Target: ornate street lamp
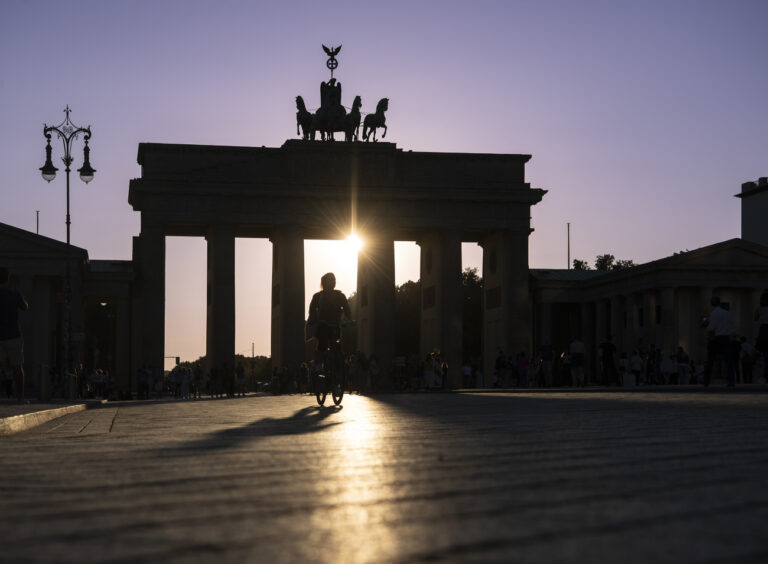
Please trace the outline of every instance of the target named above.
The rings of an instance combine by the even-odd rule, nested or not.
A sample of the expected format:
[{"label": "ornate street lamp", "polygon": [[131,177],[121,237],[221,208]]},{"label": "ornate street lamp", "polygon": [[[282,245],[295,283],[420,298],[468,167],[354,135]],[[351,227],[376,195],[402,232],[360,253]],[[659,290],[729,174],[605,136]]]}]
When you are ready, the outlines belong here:
[{"label": "ornate street lamp", "polygon": [[68,377],[69,371],[69,356],[71,348],[71,285],[70,262],[70,209],[69,182],[70,166],[73,161],[71,150],[73,141],[83,134],[84,142],[84,158],[83,165],[78,171],[83,182],[87,183],[93,180],[95,171],[91,166],[89,160],[89,150],[88,142],[91,137],[91,127],[81,128],[70,121],[70,109],[67,105],[65,109],[65,120],[57,126],[47,126],[45,123],[43,132],[47,141],[46,148],[46,160],[44,166],[40,168],[43,179],[50,183],[55,177],[57,169],[53,164],[51,158],[51,134],[56,133],[63,143],[65,155],[61,158],[65,165],[66,181],[66,255],[64,293],[64,305],[63,336],[64,346],[62,368],[64,381],[69,387],[70,398],[74,398],[75,389]]}]

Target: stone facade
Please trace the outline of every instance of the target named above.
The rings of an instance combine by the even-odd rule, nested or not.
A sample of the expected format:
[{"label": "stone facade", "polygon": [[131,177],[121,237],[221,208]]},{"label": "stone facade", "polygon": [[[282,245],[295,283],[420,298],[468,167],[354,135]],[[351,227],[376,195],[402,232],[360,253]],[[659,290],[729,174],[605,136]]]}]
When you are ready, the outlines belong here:
[{"label": "stone facade", "polygon": [[[64,301],[63,294],[66,259],[66,244],[61,242],[4,224],[0,224],[0,263],[8,269],[11,275],[11,286],[20,290],[30,305],[29,311],[20,314],[20,322],[24,340],[25,372],[29,386],[46,388],[43,393],[50,392],[53,386],[64,386],[59,365],[63,350],[62,327]],[[72,287],[71,310],[72,314],[71,357],[73,365],[84,364],[86,369],[100,368],[108,370],[118,386],[124,389],[129,388],[131,290],[133,271],[131,261],[89,261],[87,250],[72,246],[70,258]]]},{"label": "stone facade", "polygon": [[761,293],[768,288],[768,247],[741,239],[733,239],[619,271],[531,270],[532,301],[534,305],[535,342],[537,349],[546,344],[552,345],[558,354],[567,348],[572,339],[579,335],[586,345],[588,366],[594,378],[597,373],[597,347],[610,335],[619,352],[630,354],[636,349],[646,349],[652,344],[664,354],[670,354],[679,346],[683,346],[693,360],[706,361],[706,333],[701,327],[701,320],[711,311],[710,298],[717,294],[734,315],[739,334],[753,341],[757,331],[753,318]]}]

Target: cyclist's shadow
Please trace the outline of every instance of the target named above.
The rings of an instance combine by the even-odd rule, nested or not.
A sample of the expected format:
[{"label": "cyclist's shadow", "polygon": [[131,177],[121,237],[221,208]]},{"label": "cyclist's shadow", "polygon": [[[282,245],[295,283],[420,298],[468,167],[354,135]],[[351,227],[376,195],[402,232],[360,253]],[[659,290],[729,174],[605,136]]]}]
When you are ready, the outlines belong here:
[{"label": "cyclist's shadow", "polygon": [[307,406],[284,418],[262,418],[242,426],[215,431],[204,438],[190,441],[174,448],[161,450],[162,454],[191,455],[197,452],[209,450],[218,450],[236,447],[247,442],[260,440],[269,437],[299,435],[318,432],[339,425],[341,421],[326,421],[327,418],[341,411],[344,406],[331,406],[327,407]]}]

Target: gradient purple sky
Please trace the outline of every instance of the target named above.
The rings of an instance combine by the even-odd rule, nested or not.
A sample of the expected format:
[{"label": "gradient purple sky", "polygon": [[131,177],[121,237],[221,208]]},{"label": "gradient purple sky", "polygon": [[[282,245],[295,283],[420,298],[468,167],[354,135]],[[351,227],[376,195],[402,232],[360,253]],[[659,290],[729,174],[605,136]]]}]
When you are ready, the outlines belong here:
[{"label": "gradient purple sky", "polygon": [[[44,160],[43,123],[58,124],[68,103],[76,124],[93,126],[91,160],[98,173],[89,186],[72,177],[72,243],[88,249],[91,259],[129,259],[140,219],[127,203],[128,181],[141,173],[135,159],[139,141],[276,147],[296,135],[294,97],[301,93],[311,108],[319,106],[319,82],[328,78],[322,46],[343,44],[336,76],[344,85],[344,105],[361,94],[364,112],[373,112],[377,99],[390,97],[388,140],[407,150],[533,154],[526,171],[529,183],[550,191],[532,211],[531,267],[566,267],[566,223],[571,222],[572,257],[591,261],[603,251],[640,263],[740,236],[740,183],[767,175],[768,92],[767,1],[692,1],[320,2],[188,1],[67,1],[1,0],[0,7],[0,168],[2,175],[0,221],[35,232],[35,210],[40,210],[40,234],[65,240],[63,173],[48,185],[38,175]],[[168,239],[167,353],[193,359],[204,353],[205,273],[203,239]],[[270,243],[260,240],[237,240],[237,353],[269,353],[269,305]],[[354,258],[340,265],[338,247],[307,243],[307,294],[315,291],[321,272],[337,270],[343,291],[354,289]],[[397,283],[418,277],[418,250],[413,244],[398,244]],[[476,245],[464,245],[464,265],[479,266],[480,256]],[[82,142],[78,141],[74,168],[81,166]]]}]

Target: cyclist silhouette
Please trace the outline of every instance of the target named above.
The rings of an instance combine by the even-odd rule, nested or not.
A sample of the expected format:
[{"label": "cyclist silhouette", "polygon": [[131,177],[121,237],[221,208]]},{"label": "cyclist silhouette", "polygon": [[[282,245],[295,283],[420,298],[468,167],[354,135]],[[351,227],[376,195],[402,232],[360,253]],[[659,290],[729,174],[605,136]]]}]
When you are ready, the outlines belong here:
[{"label": "cyclist silhouette", "polygon": [[347,298],[341,291],[335,289],[336,279],[334,273],[327,273],[321,277],[321,284],[322,290],[314,294],[310,303],[307,324],[307,338],[310,339],[314,337],[317,341],[315,360],[319,362],[324,361],[324,357],[334,336],[334,330],[337,330],[341,320],[342,313],[351,320],[351,312]]}]

